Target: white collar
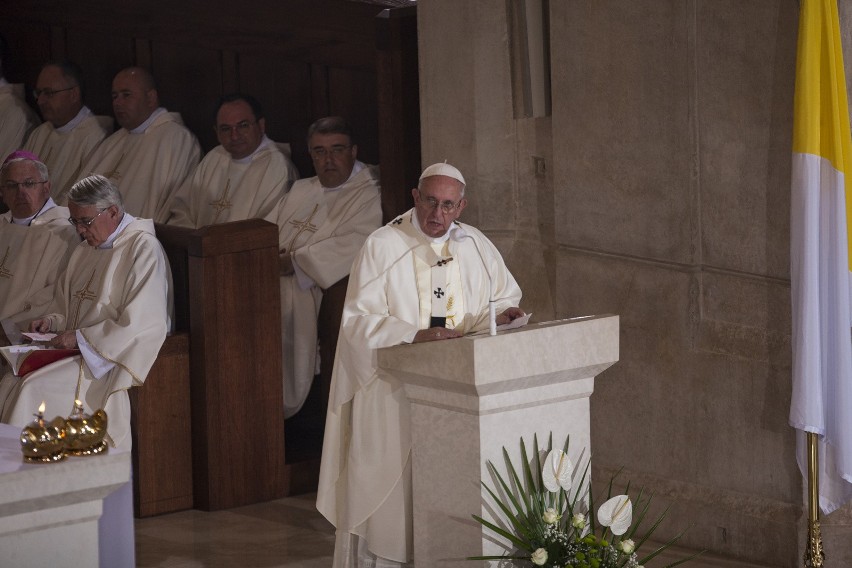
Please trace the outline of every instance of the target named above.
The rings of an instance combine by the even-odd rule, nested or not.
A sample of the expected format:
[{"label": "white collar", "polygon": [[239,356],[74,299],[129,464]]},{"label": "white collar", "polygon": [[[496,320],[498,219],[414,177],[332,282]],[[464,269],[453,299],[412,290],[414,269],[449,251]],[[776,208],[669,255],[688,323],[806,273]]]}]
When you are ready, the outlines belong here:
[{"label": "white collar", "polygon": [[50,196],[48,199],[38,211],[33,215],[27,218],[19,219],[12,216],[11,218],[13,224],[25,226],[29,226],[36,217],[53,208],[56,207],[56,204]]},{"label": "white collar", "polygon": [[82,121],[89,117],[93,114],[91,110],[87,107],[83,106],[74,118],[64,125],[54,129],[58,132],[62,133],[66,133],[72,130],[78,126]]},{"label": "white collar", "polygon": [[238,164],[245,164],[250,163],[259,152],[268,147],[271,142],[264,133],[261,141],[256,149],[249,155],[239,159],[231,159],[232,162]]},{"label": "white collar", "polygon": [[165,108],[161,107],[157,107],[151,114],[144,122],[135,128],[129,131],[132,134],[138,134],[143,133],[149,128],[156,118],[163,114],[167,112]]},{"label": "white collar", "polygon": [[357,160],[356,160],[350,173],[350,175],[345,182],[333,188],[329,188],[322,186],[325,192],[330,192],[340,190],[347,183],[356,175],[362,170],[366,167],[365,164]]},{"label": "white collar", "polygon": [[97,246],[98,249],[111,249],[115,240],[124,229],[132,222],[136,220],[136,218],[125,212],[121,221],[117,227],[104,242]]}]

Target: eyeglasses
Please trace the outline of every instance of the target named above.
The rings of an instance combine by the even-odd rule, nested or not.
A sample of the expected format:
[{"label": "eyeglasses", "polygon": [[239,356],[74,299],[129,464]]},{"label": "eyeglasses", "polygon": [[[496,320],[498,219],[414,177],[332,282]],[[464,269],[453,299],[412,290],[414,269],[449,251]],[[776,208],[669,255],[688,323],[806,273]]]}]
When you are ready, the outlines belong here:
[{"label": "eyeglasses", "polygon": [[353,145],[335,145],[329,148],[321,147],[315,147],[309,150],[311,155],[314,159],[323,159],[330,155],[335,158],[343,156]]},{"label": "eyeglasses", "polygon": [[421,197],[419,203],[425,205],[428,209],[433,210],[440,207],[444,214],[451,214],[461,203],[462,199],[457,202],[450,201],[448,200],[439,202],[439,201],[432,197],[423,198],[421,193],[417,190]]},{"label": "eyeglasses", "polygon": [[48,98],[52,98],[56,94],[61,92],[68,91],[75,88],[75,85],[64,89],[54,90],[49,88],[41,89],[34,89],[32,92],[33,98],[38,99],[42,95]]},{"label": "eyeglasses", "polygon": [[249,131],[249,129],[257,123],[256,121],[252,122],[248,121],[241,121],[235,125],[231,125],[223,124],[216,127],[217,132],[221,135],[228,136],[235,130],[238,134],[244,134]]},{"label": "eyeglasses", "polygon": [[73,217],[68,218],[69,223],[76,227],[83,226],[89,228],[93,223],[102,213],[109,208],[104,208],[99,211],[99,213],[90,219],[86,220],[82,219],[76,219]]},{"label": "eyeglasses", "polygon": [[28,190],[32,190],[35,186],[40,185],[47,183],[47,180],[42,181],[26,180],[22,182],[11,182],[13,181],[6,182],[2,185],[3,189],[7,191],[15,191],[21,188]]}]

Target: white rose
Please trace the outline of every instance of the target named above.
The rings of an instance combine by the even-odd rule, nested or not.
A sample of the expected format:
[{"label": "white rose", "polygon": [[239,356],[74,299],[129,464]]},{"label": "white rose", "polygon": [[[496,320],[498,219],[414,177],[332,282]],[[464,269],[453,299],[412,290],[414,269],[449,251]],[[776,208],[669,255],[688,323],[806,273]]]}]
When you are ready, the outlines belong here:
[{"label": "white rose", "polygon": [[584,514],[579,513],[575,513],[572,518],[572,526],[577,529],[581,529],[585,527],[586,522]]},{"label": "white rose", "polygon": [[531,555],[531,560],[533,564],[541,566],[544,565],[547,560],[548,554],[547,556],[547,551],[543,548],[539,548]]},{"label": "white rose", "polygon": [[632,554],[635,549],[635,544],[633,540],[629,539],[626,539],[619,542],[619,547],[622,552],[626,554]]},{"label": "white rose", "polygon": [[553,524],[557,523],[560,519],[560,515],[556,511],[554,508],[547,508],[543,514],[542,519],[547,524]]}]

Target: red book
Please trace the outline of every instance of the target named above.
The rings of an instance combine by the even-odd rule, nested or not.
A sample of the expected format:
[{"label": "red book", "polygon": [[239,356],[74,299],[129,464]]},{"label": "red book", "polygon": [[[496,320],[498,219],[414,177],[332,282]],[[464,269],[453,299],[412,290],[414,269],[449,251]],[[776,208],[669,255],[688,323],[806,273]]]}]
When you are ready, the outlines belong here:
[{"label": "red book", "polygon": [[79,349],[59,349],[41,348],[23,351],[14,350],[10,352],[10,347],[5,347],[0,350],[3,356],[8,360],[12,367],[15,375],[22,377],[49,364],[62,359],[76,355],[80,353]]}]

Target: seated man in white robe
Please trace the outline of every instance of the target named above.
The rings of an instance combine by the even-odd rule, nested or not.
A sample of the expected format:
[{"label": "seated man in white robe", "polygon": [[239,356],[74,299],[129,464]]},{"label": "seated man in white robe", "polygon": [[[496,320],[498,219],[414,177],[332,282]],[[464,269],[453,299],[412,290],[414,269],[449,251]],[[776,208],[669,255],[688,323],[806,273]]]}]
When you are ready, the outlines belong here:
[{"label": "seated man in white robe", "polygon": [[169,112],[159,105],[159,97],[153,77],[147,70],[137,67],[121,70],[112,81],[112,96],[115,118],[121,128],[99,145],[83,167],[82,175],[100,174],[110,179],[120,189],[127,213],[164,223],[169,214],[168,208],[172,195],[199,164],[201,151],[196,137],[185,127],[179,114]]},{"label": "seated man in white robe", "polygon": [[317,502],[317,509],[337,528],[334,568],[362,566],[398,566],[412,561],[411,464],[408,401],[401,385],[393,377],[377,374],[375,349],[405,343],[451,339],[489,327],[489,300],[495,299],[499,325],[525,314],[517,307],[522,293],[493,244],[479,230],[456,221],[467,204],[464,194],[465,182],[460,172],[449,164],[434,164],[422,173],[418,187],[412,190],[415,207],[370,235],[353,264],[344,308],[328,406]]},{"label": "seated man in white robe", "polygon": [[23,151],[11,153],[0,168],[0,195],[10,210],[0,216],[0,320],[9,318],[17,324],[43,312],[52,300],[54,285],[65,266],[72,248],[81,241],[67,221],[69,214],[67,208],[55,207],[49,196],[49,183],[46,166],[33,155]]},{"label": "seated man in white robe", "polygon": [[309,128],[307,142],[317,176],[297,181],[278,206],[266,219],[278,225],[281,268],[280,288],[281,298],[283,373],[285,418],[289,418],[298,412],[306,399],[317,368],[317,318],[324,290],[347,276],[355,256],[369,234],[382,224],[378,167],[366,165],[357,160],[357,149],[350,124],[340,117],[327,117],[317,121]]},{"label": "seated man in white robe", "polygon": [[5,204],[10,210],[0,216],[0,223],[7,223],[22,226],[42,226],[55,233],[67,242],[68,247],[72,249],[82,241],[74,228],[68,223],[69,211],[67,207],[58,206],[51,196],[52,183],[48,168],[37,155],[27,151],[21,150],[12,153],[3,161],[2,174],[6,183],[3,187],[1,195]]},{"label": "seated man in white robe", "polygon": [[217,111],[215,129],[220,145],[209,152],[174,196],[168,224],[194,228],[232,221],[266,217],[299,177],[298,171],[290,159],[290,145],[277,143],[266,137],[264,112],[259,102],[250,95],[236,93],[221,97]]},{"label": "seated man in white robe", "polygon": [[23,149],[38,155],[49,168],[52,181],[51,195],[57,203],[64,205],[67,192],[80,175],[85,161],[112,130],[113,124],[112,118],[104,116],[95,116],[90,109],[83,104],[83,85],[82,72],[78,66],[71,62],[47,63],[40,71],[33,94],[40,110],[44,122],[31,133]]},{"label": "seated man in white robe", "polygon": [[93,176],[74,184],[68,195],[71,222],[85,242],[75,250],[57,284],[50,313],[30,322],[30,331],[57,333],[50,343],[54,347],[80,350],[80,354],[56,361],[20,378],[7,372],[0,383],[0,421],[22,427],[31,420],[35,408],[45,400],[48,415],[68,416],[76,399],[82,400],[87,413],[103,408],[108,414],[108,444],[119,449],[131,449],[129,387],[142,385],[155,360],[169,328],[168,310],[170,279],[166,257],[155,235],[152,220],[135,218],[124,211],[120,194],[113,184],[103,176]]},{"label": "seated man in white robe", "polygon": [[4,74],[4,65],[9,61],[10,53],[7,42],[4,37],[0,34],[0,156],[5,156],[14,151],[21,148],[30,133],[40,122],[36,114],[25,101],[24,84],[12,84],[7,81]]}]

